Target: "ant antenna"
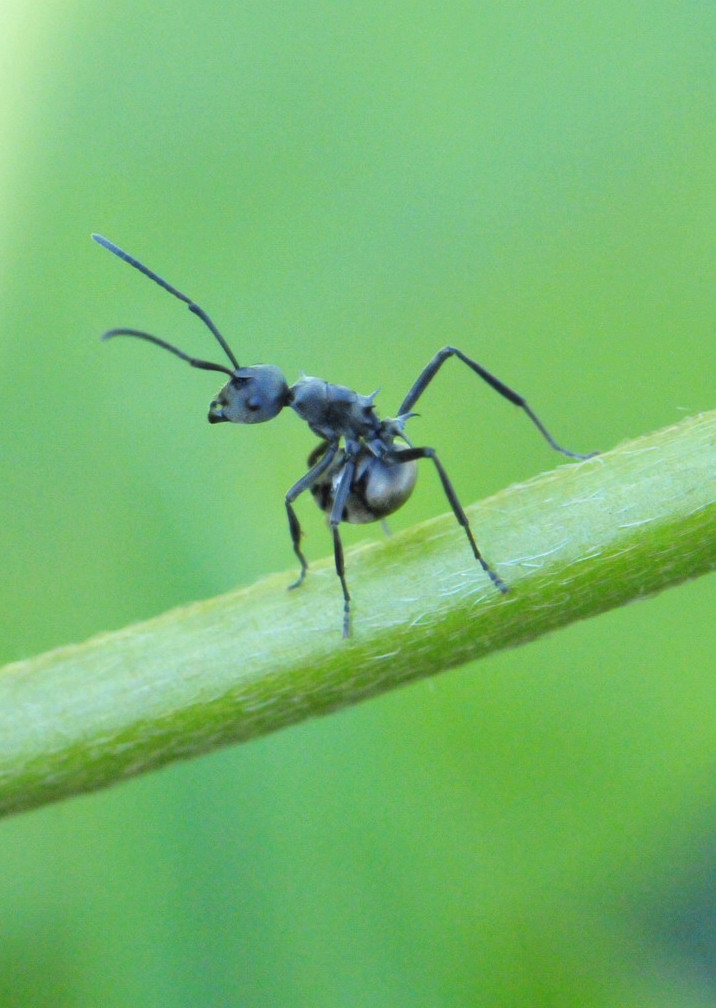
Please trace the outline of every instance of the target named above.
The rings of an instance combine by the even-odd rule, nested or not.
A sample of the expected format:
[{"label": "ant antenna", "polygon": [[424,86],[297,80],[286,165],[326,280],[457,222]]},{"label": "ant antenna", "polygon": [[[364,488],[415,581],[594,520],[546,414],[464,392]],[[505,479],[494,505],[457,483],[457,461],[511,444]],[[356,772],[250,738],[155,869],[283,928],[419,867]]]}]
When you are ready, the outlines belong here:
[{"label": "ant antenna", "polygon": [[[237,371],[240,366],[228,344],[207,313],[191,299],[135,258],[101,235],[94,233],[90,236],[99,244],[152,280],[171,294],[186,304],[191,312],[201,319],[214,336]],[[220,366],[201,361],[196,361],[174,347],[155,337],[133,330],[110,330],[104,338],[122,334],[147,339],[168,350],[197,367],[212,370],[221,370],[233,375],[234,372]]]},{"label": "ant antenna", "polygon": [[235,372],[226,366],[194,358],[190,356],[175,346],[151,334],[138,330],[126,328],[115,328],[104,333],[100,339],[107,340],[117,336],[125,335],[140,338],[152,343],[166,350],[187,362],[193,367],[200,369],[223,372],[234,378]]}]

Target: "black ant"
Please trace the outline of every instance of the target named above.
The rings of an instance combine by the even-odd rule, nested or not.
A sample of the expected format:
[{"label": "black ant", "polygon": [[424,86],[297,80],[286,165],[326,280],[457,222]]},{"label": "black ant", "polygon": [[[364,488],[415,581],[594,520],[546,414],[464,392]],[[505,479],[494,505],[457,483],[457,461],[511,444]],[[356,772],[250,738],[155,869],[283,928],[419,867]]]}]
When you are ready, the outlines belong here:
[{"label": "black ant", "polygon": [[408,500],[417,480],[417,460],[432,459],[456,520],[465,532],[474,557],[499,591],[506,594],[508,587],[480,554],[466,515],[448,476],[433,447],[413,447],[405,434],[405,423],[414,415],[412,408],[447,359],[457,357],[504,398],[522,408],[552,448],[568,457],[583,460],[597,453],[579,454],[560,447],[522,397],[460,350],[449,345],[440,350],[422,371],[402,403],[395,418],[380,419],[374,410],[375,393],[365,397],[347,387],[328,383],[319,378],[303,376],[290,387],[278,366],[261,364],[242,368],[221,333],[200,306],[108,239],[94,233],[93,239],[183,302],[208,327],[228,357],[232,367],[193,358],[162,339],[135,329],[115,328],[102,335],[105,340],[122,334],[153,342],[196,368],[227,373],[229,380],[209,406],[208,422],[259,423],[273,419],[284,407],[291,407],[321,440],[308,457],[309,470],[286,492],[285,503],[293,549],[300,564],[300,576],[291,589],[303,583],[308,566],[300,544],[302,532],[293,504],[302,492],[310,490],[319,507],[327,513],[333,537],[335,564],[344,599],[343,636],[349,637],[351,624],[350,604],[339,527],[342,522],[361,524],[381,520],[399,509]]}]

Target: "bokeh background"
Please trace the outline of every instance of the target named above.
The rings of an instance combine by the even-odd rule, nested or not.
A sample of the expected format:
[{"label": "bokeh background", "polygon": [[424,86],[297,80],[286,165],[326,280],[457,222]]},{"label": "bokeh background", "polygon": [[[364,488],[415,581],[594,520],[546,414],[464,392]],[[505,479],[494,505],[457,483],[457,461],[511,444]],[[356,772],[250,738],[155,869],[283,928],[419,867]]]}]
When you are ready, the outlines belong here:
[{"label": "bokeh background", "polygon": [[[0,439],[0,662],[16,660],[293,567],[282,494],[301,472],[314,438],[292,413],[260,428],[208,427],[204,412],[220,381],[140,343],[100,344],[98,334],[117,324],[145,328],[204,358],[222,359],[208,334],[183,306],[88,240],[96,229],[130,250],[209,309],[243,363],[278,363],[292,382],[302,370],[379,395],[389,415],[435,349],[455,342],[525,394],[558,438],[577,450],[600,449],[714,406],[716,291],[716,8],[710,3],[623,0],[473,3],[195,2],[5,0],[0,9]],[[716,1004],[715,582],[712,577],[342,713],[0,824],[0,1003],[3,1008],[189,1006],[687,1006]],[[438,447],[465,502],[558,463],[527,422],[456,364],[446,366],[410,428],[416,440]],[[427,471],[396,528],[447,510],[433,474]],[[310,557],[330,552],[322,517],[308,500],[301,507]],[[349,529],[349,544],[381,531]]]}]

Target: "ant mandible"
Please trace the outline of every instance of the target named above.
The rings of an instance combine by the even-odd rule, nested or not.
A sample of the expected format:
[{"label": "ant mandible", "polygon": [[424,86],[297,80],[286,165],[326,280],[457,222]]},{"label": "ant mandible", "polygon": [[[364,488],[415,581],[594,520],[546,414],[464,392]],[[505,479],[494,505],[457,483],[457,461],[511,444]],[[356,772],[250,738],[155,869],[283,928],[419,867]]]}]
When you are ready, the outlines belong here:
[{"label": "ant mandible", "polygon": [[505,594],[509,588],[481,555],[467,517],[443,465],[432,447],[414,447],[405,435],[405,424],[414,415],[411,410],[446,360],[455,356],[502,396],[523,410],[553,449],[578,461],[594,456],[570,451],[558,445],[523,397],[454,346],[446,346],[431,359],[408,392],[395,418],[379,419],[374,407],[375,393],[365,397],[347,387],[304,375],[290,387],[279,367],[272,365],[240,366],[230,347],[203,308],[132,256],[101,235],[92,234],[94,240],[180,300],[208,327],[231,362],[231,367],[194,358],[158,337],[136,329],[114,328],[103,334],[103,340],[124,334],[154,343],[196,368],[227,373],[229,380],[209,406],[208,422],[260,423],[273,419],[284,407],[291,407],[321,440],[308,457],[309,470],[287,491],[285,502],[293,550],[300,564],[300,574],[292,589],[304,583],[308,565],[301,548],[301,527],[293,506],[300,494],[309,489],[320,508],[327,513],[333,537],[335,565],[344,598],[343,637],[351,635],[350,596],[346,582],[343,549],[339,531],[340,522],[362,524],[384,519],[402,506],[412,493],[417,477],[417,460],[432,459],[457,522],[463,528],[473,555],[498,590]]}]

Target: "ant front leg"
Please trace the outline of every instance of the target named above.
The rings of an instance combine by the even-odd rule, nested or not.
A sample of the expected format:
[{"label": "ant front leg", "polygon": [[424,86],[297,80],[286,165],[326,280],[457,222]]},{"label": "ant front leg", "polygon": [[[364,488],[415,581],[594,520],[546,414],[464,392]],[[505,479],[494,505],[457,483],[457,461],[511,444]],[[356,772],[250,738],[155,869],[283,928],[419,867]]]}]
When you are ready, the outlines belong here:
[{"label": "ant front leg", "polygon": [[300,547],[302,532],[301,527],[294,509],[292,505],[296,498],[313,484],[331,464],[338,449],[338,441],[334,444],[329,444],[319,461],[299,480],[290,488],[285,497],[285,503],[293,549],[301,565],[300,573],[297,581],[290,585],[291,590],[303,584],[308,567],[306,559]]},{"label": "ant front leg", "polygon": [[455,490],[447,474],[434,449],[429,447],[410,448],[404,449],[393,449],[387,457],[390,461],[399,462],[407,462],[427,458],[432,460],[437,470],[445,493],[457,521],[464,530],[475,558],[496,587],[504,594],[510,591],[508,587],[483,557],[477,545],[467,516],[458,498]]}]

